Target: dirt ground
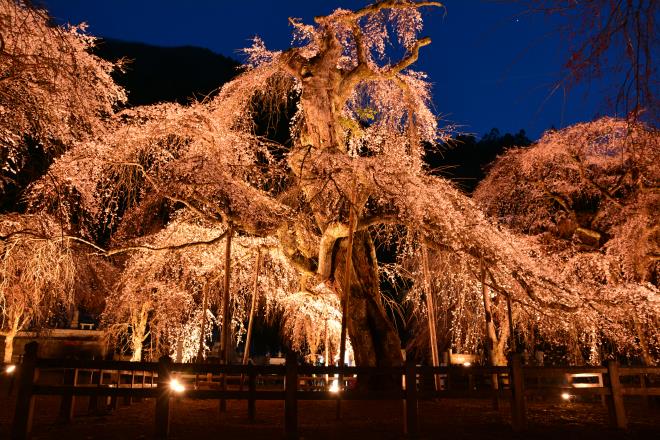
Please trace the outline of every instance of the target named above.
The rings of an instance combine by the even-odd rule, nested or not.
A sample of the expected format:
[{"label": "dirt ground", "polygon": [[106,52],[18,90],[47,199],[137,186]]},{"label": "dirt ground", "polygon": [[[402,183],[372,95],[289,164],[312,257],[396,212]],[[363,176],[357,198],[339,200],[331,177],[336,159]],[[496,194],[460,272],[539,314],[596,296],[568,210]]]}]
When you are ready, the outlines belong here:
[{"label": "dirt ground", "polygon": [[[515,434],[510,427],[510,410],[505,401],[498,410],[493,410],[490,400],[456,399],[443,399],[436,401],[420,402],[419,410],[422,439],[499,439],[506,438],[571,440],[660,438],[660,407],[652,404],[649,409],[637,401],[626,401],[630,427],[629,431],[621,432],[609,428],[607,410],[597,403],[528,402],[529,430],[522,434]],[[257,402],[256,422],[250,423],[247,419],[246,401],[229,401],[227,414],[220,416],[218,401],[181,399],[172,400],[171,439],[207,438],[228,439],[283,439],[284,402],[268,401]],[[71,424],[57,424],[59,397],[38,397],[35,404],[35,418],[33,426],[33,440],[94,439],[148,439],[153,437],[154,401],[146,399],[128,406],[122,404],[121,397],[117,409],[104,415],[88,415],[88,397],[79,397],[76,403],[76,416]],[[306,439],[402,439],[403,414],[401,401],[373,402],[342,402],[343,418],[339,421],[335,420],[335,402],[303,401],[299,403],[299,425],[300,437]],[[13,414],[14,396],[8,396],[6,387],[0,387],[0,439],[8,438]]]}]

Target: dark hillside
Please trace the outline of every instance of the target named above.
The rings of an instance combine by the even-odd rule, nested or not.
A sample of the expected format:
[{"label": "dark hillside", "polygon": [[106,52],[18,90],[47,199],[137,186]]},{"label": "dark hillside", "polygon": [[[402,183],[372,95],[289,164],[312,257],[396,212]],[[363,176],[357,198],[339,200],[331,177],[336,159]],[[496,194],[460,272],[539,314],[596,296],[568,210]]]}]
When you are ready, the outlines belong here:
[{"label": "dark hillside", "polygon": [[192,98],[201,99],[216,90],[223,84],[233,78],[238,72],[239,62],[204,48],[188,46],[178,47],[161,47],[138,43],[107,39],[103,39],[96,44],[95,53],[102,58],[112,61],[122,58],[129,60],[124,73],[118,72],[114,75],[115,80],[128,91],[130,106],[151,104],[163,101],[185,103]]}]

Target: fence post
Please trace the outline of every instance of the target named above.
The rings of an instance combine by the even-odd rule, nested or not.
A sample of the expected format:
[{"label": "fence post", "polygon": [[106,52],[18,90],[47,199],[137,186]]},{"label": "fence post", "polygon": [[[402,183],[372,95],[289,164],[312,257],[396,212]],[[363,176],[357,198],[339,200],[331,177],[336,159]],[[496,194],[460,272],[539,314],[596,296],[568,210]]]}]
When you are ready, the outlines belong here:
[{"label": "fence post", "polygon": [[[88,408],[88,414],[99,414],[107,412],[107,404],[106,406],[107,399],[106,395],[101,396],[98,394],[92,394],[89,401]],[[104,371],[100,369],[97,374],[95,374],[96,370],[92,370],[91,373],[90,383],[97,386],[97,390],[100,389],[103,382]],[[99,399],[101,399],[101,403],[99,406]]]},{"label": "fence post", "polygon": [[34,384],[38,377],[38,370],[36,369],[38,342],[31,342],[25,345],[25,353],[20,368],[20,373],[18,385],[18,392],[15,412],[12,427],[12,433],[11,435],[13,440],[21,440],[28,439],[31,431],[34,407],[34,397],[32,393]]},{"label": "fence post", "polygon": [[[121,383],[121,375],[119,370],[111,373],[110,379],[111,387],[114,386],[117,391],[120,387]],[[116,410],[118,405],[118,395],[113,393],[110,397],[109,409],[112,411]]]},{"label": "fence post", "polygon": [[[69,423],[73,419],[75,404],[75,397],[72,391],[62,395],[58,420],[61,423]],[[75,386],[77,382],[78,372],[77,368],[64,370],[64,386]]]},{"label": "fence post", "polygon": [[416,368],[414,359],[407,359],[405,365],[405,409],[404,432],[408,438],[415,438],[419,435],[418,416],[417,382]]},{"label": "fence post", "polygon": [[640,387],[643,391],[642,400],[644,408],[647,409],[650,407],[650,401],[647,386],[646,374],[641,374],[639,375],[640,379]]},{"label": "fence post", "polygon": [[512,395],[512,401],[511,405],[512,411],[512,422],[514,431],[518,432],[526,429],[526,417],[525,398],[524,381],[521,358],[520,354],[512,354],[510,360],[511,377],[510,384]]},{"label": "fence post", "polygon": [[164,356],[159,359],[158,368],[157,397],[156,403],[155,426],[155,437],[160,440],[168,438],[170,421],[170,391],[169,386],[171,358],[168,356]]},{"label": "fence post", "polygon": [[253,364],[251,362],[247,364],[248,376],[248,421],[254,421],[256,412],[256,404],[255,400],[256,394],[256,370]]},{"label": "fence post", "polygon": [[[130,395],[126,395],[123,399],[123,404],[129,406],[131,405],[133,399]],[[133,370],[131,373],[130,384],[127,383],[126,385],[129,385],[130,390],[131,389],[133,388],[135,371]],[[123,374],[122,375],[120,371],[120,383],[121,381],[121,377]]]},{"label": "fence post", "polygon": [[285,434],[286,438],[293,439],[297,438],[297,389],[298,385],[297,364],[296,354],[293,352],[288,352],[286,359],[285,394]]},{"label": "fence post", "polygon": [[[145,371],[141,371],[141,384],[140,388],[143,389],[146,387],[146,373]],[[132,400],[134,402],[140,402],[142,401],[142,397],[133,397]]]},{"label": "fence post", "polygon": [[[220,390],[224,392],[228,390],[228,373],[226,369],[224,373],[220,373],[219,377],[220,383]],[[224,397],[222,397],[219,402],[219,412],[221,417],[225,417],[227,410],[227,399]],[[229,364],[224,362],[220,365],[227,365]]]},{"label": "fence post", "polygon": [[627,429],[627,423],[619,375],[619,363],[615,360],[610,360],[608,363],[608,373],[610,384],[610,414],[612,423],[616,428],[623,429]]}]

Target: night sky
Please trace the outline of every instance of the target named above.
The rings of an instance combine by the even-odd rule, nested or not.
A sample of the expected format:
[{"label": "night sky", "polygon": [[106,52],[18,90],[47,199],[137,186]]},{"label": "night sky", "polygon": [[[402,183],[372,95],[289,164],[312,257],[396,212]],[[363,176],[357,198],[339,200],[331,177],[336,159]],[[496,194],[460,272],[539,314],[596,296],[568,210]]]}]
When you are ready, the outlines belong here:
[{"label": "night sky", "polygon": [[[607,83],[590,84],[569,90],[554,87],[561,76],[568,41],[557,32],[558,18],[528,14],[523,5],[512,1],[445,0],[446,12],[437,8],[426,8],[424,35],[432,37],[433,44],[422,49],[420,60],[414,68],[427,72],[434,84],[435,109],[446,121],[460,125],[460,132],[482,135],[495,126],[502,132],[515,132],[525,128],[530,138],[535,139],[546,129],[554,126],[558,128],[605,113],[608,108],[601,94]],[[289,46],[291,29],[287,17],[298,17],[309,23],[314,15],[325,15],[337,7],[358,8],[369,2],[352,0],[223,1],[205,0],[123,0],[101,1],[79,0],[43,0],[52,15],[60,22],[88,22],[91,35],[165,46],[193,45],[208,48],[217,53],[241,59],[239,49],[249,46],[251,37],[259,35],[270,49],[285,49]]]}]

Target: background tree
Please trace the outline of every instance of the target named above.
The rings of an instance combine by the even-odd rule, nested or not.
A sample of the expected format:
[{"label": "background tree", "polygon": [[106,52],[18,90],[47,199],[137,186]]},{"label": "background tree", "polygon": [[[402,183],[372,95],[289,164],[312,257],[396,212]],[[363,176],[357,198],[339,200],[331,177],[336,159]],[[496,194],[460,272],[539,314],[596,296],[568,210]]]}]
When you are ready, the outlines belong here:
[{"label": "background tree", "polygon": [[8,363],[12,360],[14,338],[19,331],[44,324],[54,313],[59,304],[69,305],[73,300],[73,288],[76,269],[72,251],[68,246],[67,240],[58,239],[59,228],[53,218],[45,215],[2,215],[0,219],[0,335],[4,337],[4,355],[3,362]]},{"label": "background tree", "polygon": [[[135,361],[140,359],[144,342],[150,339],[150,358],[157,358],[163,354],[179,355],[175,350],[182,349],[181,358],[185,362],[197,357],[200,345],[200,332],[204,325],[203,354],[210,348],[206,345],[213,329],[224,327],[222,308],[225,248],[223,240],[228,230],[221,224],[204,222],[194,216],[180,213],[163,229],[151,235],[143,236],[131,241],[134,251],[125,263],[115,293],[110,296],[103,318],[104,325],[113,341],[126,341]],[[231,327],[234,348],[244,337],[254,288],[255,254],[261,248],[262,260],[257,288],[257,315],[266,321],[282,314],[285,333],[291,336],[292,343],[297,347],[316,347],[319,338],[317,324],[301,328],[293,316],[300,314],[302,304],[298,297],[288,295],[297,289],[297,277],[279,251],[275,240],[238,236],[232,242],[231,279],[230,289]],[[206,322],[202,324],[204,295],[207,295]],[[322,300],[323,291],[313,297]],[[322,318],[337,321],[335,315]],[[312,318],[319,319],[319,315],[308,314]]]},{"label": "background tree", "polygon": [[537,236],[547,255],[563,266],[562,277],[593,284],[597,290],[609,290],[606,296],[618,309],[611,309],[594,329],[619,342],[620,347],[639,349],[646,363],[652,363],[658,355],[657,312],[650,305],[657,300],[660,269],[660,225],[657,214],[660,204],[658,163],[660,159],[659,134],[656,130],[639,123],[634,124],[621,120],[604,118],[593,122],[580,124],[560,131],[546,133],[542,139],[531,148],[511,149],[495,163],[491,171],[475,192],[475,198],[488,213],[507,226],[524,233]]}]

